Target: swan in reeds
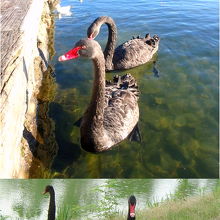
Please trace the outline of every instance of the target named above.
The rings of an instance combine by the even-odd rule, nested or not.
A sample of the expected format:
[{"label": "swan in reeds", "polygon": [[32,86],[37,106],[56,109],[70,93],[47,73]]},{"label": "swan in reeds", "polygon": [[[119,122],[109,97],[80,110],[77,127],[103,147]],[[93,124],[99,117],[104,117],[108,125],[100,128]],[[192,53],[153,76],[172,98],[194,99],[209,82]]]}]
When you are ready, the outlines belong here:
[{"label": "swan in reeds", "polygon": [[135,214],[136,200],[135,195],[134,197],[133,195],[129,197],[128,202],[128,215],[127,220],[134,220],[136,219]]},{"label": "swan in reeds", "polygon": [[50,195],[50,199],[48,213],[48,219],[46,220],[55,220],[56,207],[55,202],[55,192],[53,186],[49,185],[47,185],[44,192],[42,193],[44,194],[49,193]]}]

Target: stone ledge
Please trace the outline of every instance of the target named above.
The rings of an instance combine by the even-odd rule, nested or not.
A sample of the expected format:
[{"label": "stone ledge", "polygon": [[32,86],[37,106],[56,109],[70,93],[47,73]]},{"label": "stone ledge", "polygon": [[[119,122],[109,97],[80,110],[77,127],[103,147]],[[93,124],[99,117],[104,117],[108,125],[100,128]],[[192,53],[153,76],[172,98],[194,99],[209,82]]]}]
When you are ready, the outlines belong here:
[{"label": "stone ledge", "polygon": [[0,92],[1,90],[0,105],[0,155],[0,178],[28,178],[29,174],[29,170],[33,157],[32,153],[28,144],[23,140],[24,130],[27,129],[24,125],[28,126],[28,131],[32,133],[36,126],[37,96],[40,87],[43,74],[47,69],[49,56],[48,49],[48,29],[53,27],[50,6],[54,4],[55,0],[3,0],[2,5],[2,14],[1,21],[4,25],[2,30],[6,38],[2,38],[1,45],[5,49],[1,51],[1,61],[2,66]]}]

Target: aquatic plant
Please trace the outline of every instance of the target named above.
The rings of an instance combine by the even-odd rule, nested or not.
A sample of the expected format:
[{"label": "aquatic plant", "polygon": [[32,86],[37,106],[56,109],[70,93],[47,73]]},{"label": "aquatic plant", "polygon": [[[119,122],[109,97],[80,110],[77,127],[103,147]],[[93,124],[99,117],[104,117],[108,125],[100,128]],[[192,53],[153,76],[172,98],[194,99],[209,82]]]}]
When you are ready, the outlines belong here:
[{"label": "aquatic plant", "polygon": [[62,206],[58,208],[57,215],[56,219],[59,220],[71,220],[73,216],[73,213],[70,206]]}]

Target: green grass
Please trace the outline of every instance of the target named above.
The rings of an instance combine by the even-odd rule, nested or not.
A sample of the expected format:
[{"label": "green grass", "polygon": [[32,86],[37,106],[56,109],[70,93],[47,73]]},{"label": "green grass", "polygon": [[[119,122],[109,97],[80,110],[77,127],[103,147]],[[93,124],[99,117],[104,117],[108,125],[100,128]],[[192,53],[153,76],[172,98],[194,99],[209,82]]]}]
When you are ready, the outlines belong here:
[{"label": "green grass", "polygon": [[[173,199],[168,200],[170,201],[162,202],[158,207],[158,205],[148,209],[136,213],[137,219],[142,220],[150,219],[151,220],[220,220],[220,188],[207,195],[184,198],[179,200]],[[117,216],[108,220],[120,220],[125,219],[125,216]]]}]

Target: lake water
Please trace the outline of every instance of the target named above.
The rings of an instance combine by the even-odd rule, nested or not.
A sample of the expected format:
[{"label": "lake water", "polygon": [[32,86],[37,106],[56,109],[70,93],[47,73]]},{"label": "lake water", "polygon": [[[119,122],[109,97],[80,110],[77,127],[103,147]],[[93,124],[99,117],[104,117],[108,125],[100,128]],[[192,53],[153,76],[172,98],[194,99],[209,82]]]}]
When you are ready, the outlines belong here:
[{"label": "lake water", "polygon": [[69,220],[71,219],[70,215],[73,214],[73,219],[79,220],[81,219],[86,220],[107,219],[115,213],[120,213],[126,216],[127,212],[127,203],[128,197],[133,193],[137,199],[137,215],[140,210],[148,208],[149,204],[153,205],[166,199],[171,197],[176,199],[185,198],[189,196],[203,195],[214,190],[217,187],[219,187],[219,180],[209,179],[180,180],[172,179],[141,179],[137,180],[114,179],[110,180],[100,179],[69,179],[59,180],[55,179],[51,180],[35,179],[29,180],[0,180],[0,219],[21,220],[44,220],[46,219],[49,202],[49,195],[42,195],[46,185],[50,183],[54,187],[56,196],[57,220],[66,220],[65,218],[61,218],[61,214],[66,210],[68,210]]},{"label": "lake water", "polygon": [[[55,19],[55,47],[56,53],[52,61],[55,68],[55,82],[51,85],[54,98],[49,104],[48,113],[54,127],[51,141],[46,145],[59,145],[59,150],[52,167],[53,172],[61,173],[64,177],[83,178],[182,178],[218,178],[218,131],[218,48],[218,0],[176,1],[161,0],[149,1],[114,0],[110,2],[98,0],[86,0],[82,1],[66,0],[61,2],[61,6],[72,5],[72,15]],[[86,37],[87,28],[96,17],[104,15],[110,16],[115,20],[118,30],[118,45],[138,35],[145,36],[146,33],[157,34],[161,39],[158,53],[156,59],[156,67],[159,72],[159,78],[153,74],[153,62],[129,70],[116,72],[118,74],[131,73],[137,80],[141,94],[139,99],[140,115],[139,125],[142,138],[141,143],[124,141],[111,151],[95,155],[81,150],[79,128],[73,124],[82,116],[89,102],[93,78],[93,74],[91,61],[80,59],[59,63],[57,60],[59,56],[71,49],[78,40]],[[103,26],[100,34],[96,39],[104,49],[107,38],[107,27]],[[114,73],[106,73],[108,79],[113,77]],[[41,174],[35,174],[38,178]]]}]

